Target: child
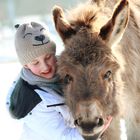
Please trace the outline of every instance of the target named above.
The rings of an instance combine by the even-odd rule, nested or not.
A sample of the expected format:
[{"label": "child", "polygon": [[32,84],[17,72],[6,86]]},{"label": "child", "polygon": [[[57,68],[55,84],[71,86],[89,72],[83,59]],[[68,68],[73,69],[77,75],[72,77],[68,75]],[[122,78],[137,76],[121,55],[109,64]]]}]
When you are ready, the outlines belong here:
[{"label": "child", "polygon": [[21,137],[22,140],[83,140],[83,139],[74,126],[72,118],[67,106],[64,103],[63,94],[61,90],[61,85],[59,81],[59,76],[55,74],[56,70],[55,43],[50,39],[48,31],[41,25],[32,21],[31,23],[20,25],[22,26],[17,26],[17,30],[15,38],[15,45],[18,58],[23,67],[20,74],[20,78],[14,83],[13,87],[10,92],[9,97],[8,105],[9,110],[13,117],[22,121],[23,121],[23,133]]}]

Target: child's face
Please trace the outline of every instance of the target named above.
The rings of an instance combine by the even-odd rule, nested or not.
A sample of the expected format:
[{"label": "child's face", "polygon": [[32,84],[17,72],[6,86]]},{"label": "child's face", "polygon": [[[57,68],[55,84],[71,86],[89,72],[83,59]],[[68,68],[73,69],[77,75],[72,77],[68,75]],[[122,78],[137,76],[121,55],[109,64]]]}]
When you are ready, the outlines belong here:
[{"label": "child's face", "polygon": [[27,64],[27,65],[24,66],[29,69],[36,75],[40,76],[41,77],[45,77],[43,78],[49,79],[53,78],[54,75],[56,71],[56,58],[54,54],[47,54],[43,55],[39,57],[38,57],[32,61],[33,62]]}]

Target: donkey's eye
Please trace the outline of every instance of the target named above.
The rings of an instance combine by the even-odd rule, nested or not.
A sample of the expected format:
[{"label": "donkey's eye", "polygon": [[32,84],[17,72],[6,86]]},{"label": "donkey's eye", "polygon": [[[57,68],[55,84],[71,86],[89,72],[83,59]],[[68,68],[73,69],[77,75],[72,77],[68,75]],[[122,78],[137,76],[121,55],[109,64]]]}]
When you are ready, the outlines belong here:
[{"label": "donkey's eye", "polygon": [[105,79],[105,80],[109,78],[112,72],[110,70],[106,72],[103,78]]},{"label": "donkey's eye", "polygon": [[67,74],[64,78],[64,84],[68,84],[74,79],[69,75]]}]

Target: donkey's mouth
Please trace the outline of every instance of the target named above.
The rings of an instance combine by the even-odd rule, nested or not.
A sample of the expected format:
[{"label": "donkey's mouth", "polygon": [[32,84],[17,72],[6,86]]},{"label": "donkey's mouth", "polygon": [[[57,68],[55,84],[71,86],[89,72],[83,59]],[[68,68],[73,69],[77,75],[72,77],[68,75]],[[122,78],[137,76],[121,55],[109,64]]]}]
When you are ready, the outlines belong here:
[{"label": "donkey's mouth", "polygon": [[96,134],[93,136],[83,136],[85,140],[100,140],[99,135],[101,134]]},{"label": "donkey's mouth", "polygon": [[108,127],[109,127],[112,120],[112,117],[110,116],[108,116],[104,124],[100,126],[93,127],[92,124],[93,123],[86,123],[80,124],[82,125],[78,127],[78,129],[82,136],[87,140],[96,140],[100,139],[103,134]]},{"label": "donkey's mouth", "polygon": [[91,128],[87,129],[83,128],[79,128],[79,130],[83,137],[87,139],[85,140],[89,139],[90,140],[91,137],[92,139],[93,140],[98,140],[96,139],[102,135],[103,134],[101,134],[104,128],[104,126],[101,126],[101,127],[90,129]]}]

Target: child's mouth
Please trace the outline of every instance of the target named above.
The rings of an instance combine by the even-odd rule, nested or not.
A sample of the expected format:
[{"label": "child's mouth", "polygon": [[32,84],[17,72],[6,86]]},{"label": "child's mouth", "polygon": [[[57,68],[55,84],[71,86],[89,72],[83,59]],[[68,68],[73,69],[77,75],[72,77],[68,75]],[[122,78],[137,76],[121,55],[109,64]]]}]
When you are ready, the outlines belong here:
[{"label": "child's mouth", "polygon": [[51,67],[49,68],[48,69],[48,70],[42,73],[42,74],[46,75],[50,73],[51,73],[52,69]]}]

